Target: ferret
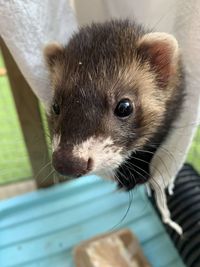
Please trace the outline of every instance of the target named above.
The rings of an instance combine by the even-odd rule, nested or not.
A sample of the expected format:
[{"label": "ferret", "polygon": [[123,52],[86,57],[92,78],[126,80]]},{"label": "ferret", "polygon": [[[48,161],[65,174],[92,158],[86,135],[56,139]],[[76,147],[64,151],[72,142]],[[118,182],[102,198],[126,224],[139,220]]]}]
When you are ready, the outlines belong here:
[{"label": "ferret", "polygon": [[[146,183],[151,179],[150,166],[153,157],[160,146],[164,142],[171,130],[175,126],[175,122],[181,112],[185,96],[184,75],[180,49],[176,40],[172,35],[166,33],[149,31],[131,20],[113,20],[105,23],[93,23],[92,25],[83,27],[73,35],[66,46],[55,43],[47,45],[44,52],[54,94],[50,115],[53,127],[52,158],[52,164],[57,172],[68,177],[76,178],[84,175],[94,173],[117,181],[120,188],[130,190],[138,184]],[[170,219],[167,211],[165,217],[167,222],[174,226]]]}]

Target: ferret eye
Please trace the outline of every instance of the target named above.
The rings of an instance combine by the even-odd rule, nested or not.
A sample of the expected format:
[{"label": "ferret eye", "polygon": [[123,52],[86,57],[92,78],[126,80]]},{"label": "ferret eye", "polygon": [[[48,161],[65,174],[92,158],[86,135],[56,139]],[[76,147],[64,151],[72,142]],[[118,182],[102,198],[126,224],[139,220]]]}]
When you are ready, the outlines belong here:
[{"label": "ferret eye", "polygon": [[60,113],[60,108],[58,104],[56,103],[55,102],[52,106],[52,111],[53,109],[54,114],[59,115]]},{"label": "ferret eye", "polygon": [[133,111],[133,106],[130,100],[128,99],[122,99],[117,105],[115,109],[114,114],[118,117],[128,117]]}]

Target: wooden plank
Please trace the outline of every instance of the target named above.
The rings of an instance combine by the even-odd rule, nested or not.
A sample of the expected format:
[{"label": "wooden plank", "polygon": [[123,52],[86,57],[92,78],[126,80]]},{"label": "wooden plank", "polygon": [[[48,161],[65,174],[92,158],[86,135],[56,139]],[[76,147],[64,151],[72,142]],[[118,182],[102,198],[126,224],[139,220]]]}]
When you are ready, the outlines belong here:
[{"label": "wooden plank", "polygon": [[[13,96],[20,123],[28,153],[33,173],[33,177],[35,178],[38,187],[45,187],[54,184],[53,179],[53,175],[49,175],[51,168],[50,163],[46,168],[42,168],[51,161],[50,160],[48,152],[48,148],[46,142],[38,100],[32,91],[29,85],[25,79],[22,74],[9,51],[2,39],[0,39],[0,43],[5,63],[7,70]],[[48,179],[44,179],[48,176]]]},{"label": "wooden plank", "polygon": [[10,198],[19,195],[21,195],[28,192],[34,191],[36,187],[34,180],[29,180],[25,181],[22,181],[13,183],[0,186],[0,200]]}]

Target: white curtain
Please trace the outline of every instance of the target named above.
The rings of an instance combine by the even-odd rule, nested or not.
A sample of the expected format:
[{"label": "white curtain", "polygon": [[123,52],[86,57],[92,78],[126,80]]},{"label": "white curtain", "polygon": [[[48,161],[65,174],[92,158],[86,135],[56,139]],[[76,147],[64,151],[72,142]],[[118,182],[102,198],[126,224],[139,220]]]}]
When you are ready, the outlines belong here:
[{"label": "white curtain", "polygon": [[43,102],[47,107],[51,99],[51,92],[42,53],[44,45],[51,41],[57,41],[66,44],[70,36],[77,26],[72,9],[71,9],[67,0],[61,0],[57,1],[53,0],[0,0],[0,34],[4,40],[20,69],[30,85],[32,89],[39,99]]}]

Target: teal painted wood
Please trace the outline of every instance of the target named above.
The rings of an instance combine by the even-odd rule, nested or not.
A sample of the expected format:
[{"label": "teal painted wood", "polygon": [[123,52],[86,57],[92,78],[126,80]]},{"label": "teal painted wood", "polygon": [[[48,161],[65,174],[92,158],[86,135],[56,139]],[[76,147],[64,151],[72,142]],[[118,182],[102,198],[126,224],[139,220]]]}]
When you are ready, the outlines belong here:
[{"label": "teal painted wood", "polygon": [[146,255],[153,267],[182,267],[184,266],[156,213],[147,199],[143,187],[132,192],[133,197],[131,206],[126,218],[122,220],[127,210],[131,196],[127,193],[123,192],[116,192],[116,185],[110,182],[102,180],[95,176],[90,176],[64,184],[59,185],[49,189],[41,190],[8,200],[0,202],[0,267],[73,267],[72,254],[73,247],[81,241],[85,240],[97,234],[107,232],[112,229],[117,229],[127,227],[133,231],[138,237]]}]

